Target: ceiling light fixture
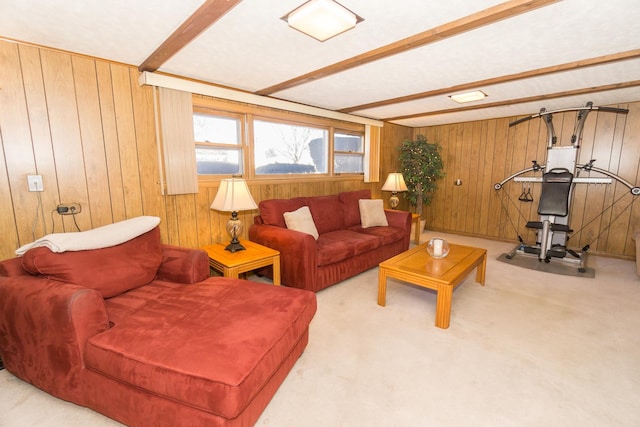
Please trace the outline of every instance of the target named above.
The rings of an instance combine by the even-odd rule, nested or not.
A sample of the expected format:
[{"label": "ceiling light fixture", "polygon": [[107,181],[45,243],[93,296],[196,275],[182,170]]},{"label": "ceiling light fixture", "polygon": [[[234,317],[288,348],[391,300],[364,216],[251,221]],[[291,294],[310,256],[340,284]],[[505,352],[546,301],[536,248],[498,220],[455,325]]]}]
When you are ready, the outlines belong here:
[{"label": "ceiling light fixture", "polygon": [[475,91],[464,93],[449,96],[450,98],[459,103],[463,103],[481,100],[488,96],[483,92],[478,90]]},{"label": "ceiling light fixture", "polygon": [[331,0],[309,0],[283,17],[289,26],[322,42],[355,27],[355,25],[363,20],[363,19],[335,1]]}]

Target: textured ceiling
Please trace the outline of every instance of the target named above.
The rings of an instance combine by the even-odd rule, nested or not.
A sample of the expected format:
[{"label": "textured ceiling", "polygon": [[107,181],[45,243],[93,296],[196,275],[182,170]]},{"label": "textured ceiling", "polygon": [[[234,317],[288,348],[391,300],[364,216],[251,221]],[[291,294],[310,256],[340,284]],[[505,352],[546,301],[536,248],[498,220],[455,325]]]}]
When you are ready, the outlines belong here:
[{"label": "textured ceiling", "polygon": [[[636,0],[567,0],[552,2],[446,37],[437,37],[430,43],[359,65],[357,59],[408,37],[431,30],[436,32],[477,16],[487,9],[536,2],[479,0],[400,0],[339,0],[342,4],[365,19],[356,28],[324,42],[320,42],[288,27],[281,18],[305,0],[243,0],[160,66],[159,71],[255,93],[269,92],[268,96],[326,109],[346,111],[358,115],[414,127],[536,113],[544,106],[547,110],[580,106],[592,100],[595,106],[640,101],[640,2]],[[0,0],[0,37],[56,48],[139,66],[186,20],[205,2],[201,0],[68,0],[63,2],[50,0]],[[448,98],[460,84],[480,89],[490,95],[485,100],[462,105]],[[342,61],[353,61],[356,65],[334,73],[313,74]],[[304,83],[272,91],[268,89],[307,74],[313,77]],[[519,73],[533,73],[531,78],[514,78]],[[580,66],[593,59],[596,65],[586,67]],[[567,63],[562,72],[549,72]],[[474,85],[489,78],[499,81]],[[401,99],[378,105],[382,101]]]}]

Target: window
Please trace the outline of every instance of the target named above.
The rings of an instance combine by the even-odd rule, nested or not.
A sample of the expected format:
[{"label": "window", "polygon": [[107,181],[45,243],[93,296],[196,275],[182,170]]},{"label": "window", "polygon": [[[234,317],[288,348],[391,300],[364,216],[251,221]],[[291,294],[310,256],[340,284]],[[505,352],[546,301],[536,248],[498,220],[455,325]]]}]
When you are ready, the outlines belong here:
[{"label": "window", "polygon": [[281,174],[326,174],[328,170],[328,131],[325,129],[300,125],[260,120],[253,120],[254,138],[254,166],[256,175]]},{"label": "window", "polygon": [[334,173],[364,173],[364,143],[362,135],[350,134],[336,132],[334,135]]},{"label": "window", "polygon": [[197,171],[202,181],[215,180],[222,175],[241,175],[248,179],[288,179],[292,174],[313,180],[321,177],[353,174],[367,177],[369,142],[365,136],[367,127],[364,125],[315,116],[299,114],[275,109],[270,109],[220,100],[193,96],[193,120]]},{"label": "window", "polygon": [[201,175],[216,174],[242,174],[244,169],[244,157],[242,141],[242,116],[231,114],[196,112],[193,117],[197,173]]}]

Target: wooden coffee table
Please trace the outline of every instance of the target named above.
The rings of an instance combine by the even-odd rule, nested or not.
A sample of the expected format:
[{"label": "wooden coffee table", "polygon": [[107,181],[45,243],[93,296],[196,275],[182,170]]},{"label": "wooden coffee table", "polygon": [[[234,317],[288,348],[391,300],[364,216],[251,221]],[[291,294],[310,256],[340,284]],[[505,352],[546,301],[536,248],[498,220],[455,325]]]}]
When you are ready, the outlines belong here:
[{"label": "wooden coffee table", "polygon": [[222,272],[224,277],[239,278],[240,274],[263,267],[273,265],[273,285],[280,286],[280,252],[248,240],[241,240],[241,244],[247,249],[232,253],[224,249],[228,243],[220,243],[201,247],[208,253],[210,266],[218,271]]},{"label": "wooden coffee table", "polygon": [[484,286],[485,278],[487,253],[485,249],[453,244],[449,244],[450,251],[447,257],[440,259],[435,259],[428,254],[426,242],[379,264],[378,304],[384,307],[386,303],[386,294],[387,278],[394,278],[437,291],[435,326],[444,329],[448,328],[450,323],[451,303],[453,290],[476,268],[476,281]]}]

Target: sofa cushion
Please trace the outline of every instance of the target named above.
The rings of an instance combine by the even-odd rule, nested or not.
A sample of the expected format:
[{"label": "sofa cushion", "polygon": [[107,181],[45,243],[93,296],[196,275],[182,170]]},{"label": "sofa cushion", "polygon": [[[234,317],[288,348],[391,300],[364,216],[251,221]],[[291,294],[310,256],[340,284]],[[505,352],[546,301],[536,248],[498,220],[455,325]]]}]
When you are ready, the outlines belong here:
[{"label": "sofa cushion", "polygon": [[[86,348],[85,360],[88,369],[162,397],[184,403],[232,420],[241,413],[269,380],[306,330],[316,310],[316,299],[313,293],[292,288],[278,287],[241,280],[215,277],[196,284],[173,287],[154,287],[159,293],[125,317],[116,319],[112,328],[89,339]],[[144,288],[132,290],[133,294],[141,292]]]},{"label": "sofa cushion", "polygon": [[400,228],[390,226],[386,227],[376,227],[364,228],[357,226],[351,228],[351,230],[373,236],[379,237],[382,241],[382,245],[388,245],[403,239],[406,235],[407,231]]},{"label": "sofa cushion", "polygon": [[358,191],[343,192],[338,195],[339,199],[342,205],[343,219],[346,228],[360,224],[361,219],[360,215],[359,204],[360,199],[371,199],[371,194],[370,190],[356,190]]},{"label": "sofa cushion", "polygon": [[307,204],[305,197],[297,197],[299,198],[285,199],[276,199],[264,200],[259,202],[259,209],[260,215],[264,224],[278,226],[285,229],[286,225],[283,214],[286,212],[292,212]]},{"label": "sofa cushion", "polygon": [[74,284],[97,290],[105,298],[109,298],[148,283],[154,278],[162,260],[162,253],[159,228],[157,227],[150,231],[119,245],[98,249],[55,253],[45,247],[36,247],[28,250],[21,259],[23,268],[30,273],[44,275],[51,279]]},{"label": "sofa cushion", "polygon": [[321,235],[317,241],[316,249],[317,255],[317,266],[323,266],[343,261],[352,257],[355,255],[354,245],[353,245],[341,240],[331,238],[331,233],[326,233]]},{"label": "sofa cushion", "polygon": [[383,201],[379,199],[372,200],[363,199],[359,200],[359,204],[361,219],[361,226],[364,228],[379,226],[388,226],[388,222],[384,210]]},{"label": "sofa cushion", "polygon": [[287,228],[293,230],[312,235],[317,240],[319,234],[308,206],[304,206],[292,212],[285,212],[283,215]]},{"label": "sofa cushion", "polygon": [[322,196],[308,197],[307,202],[319,234],[322,234],[344,228],[342,206],[337,195],[330,195],[328,196]]},{"label": "sofa cushion", "polygon": [[353,250],[353,256],[371,251],[381,246],[383,239],[378,236],[350,230],[337,230],[323,235],[323,239],[326,241],[338,241],[343,242]]}]

